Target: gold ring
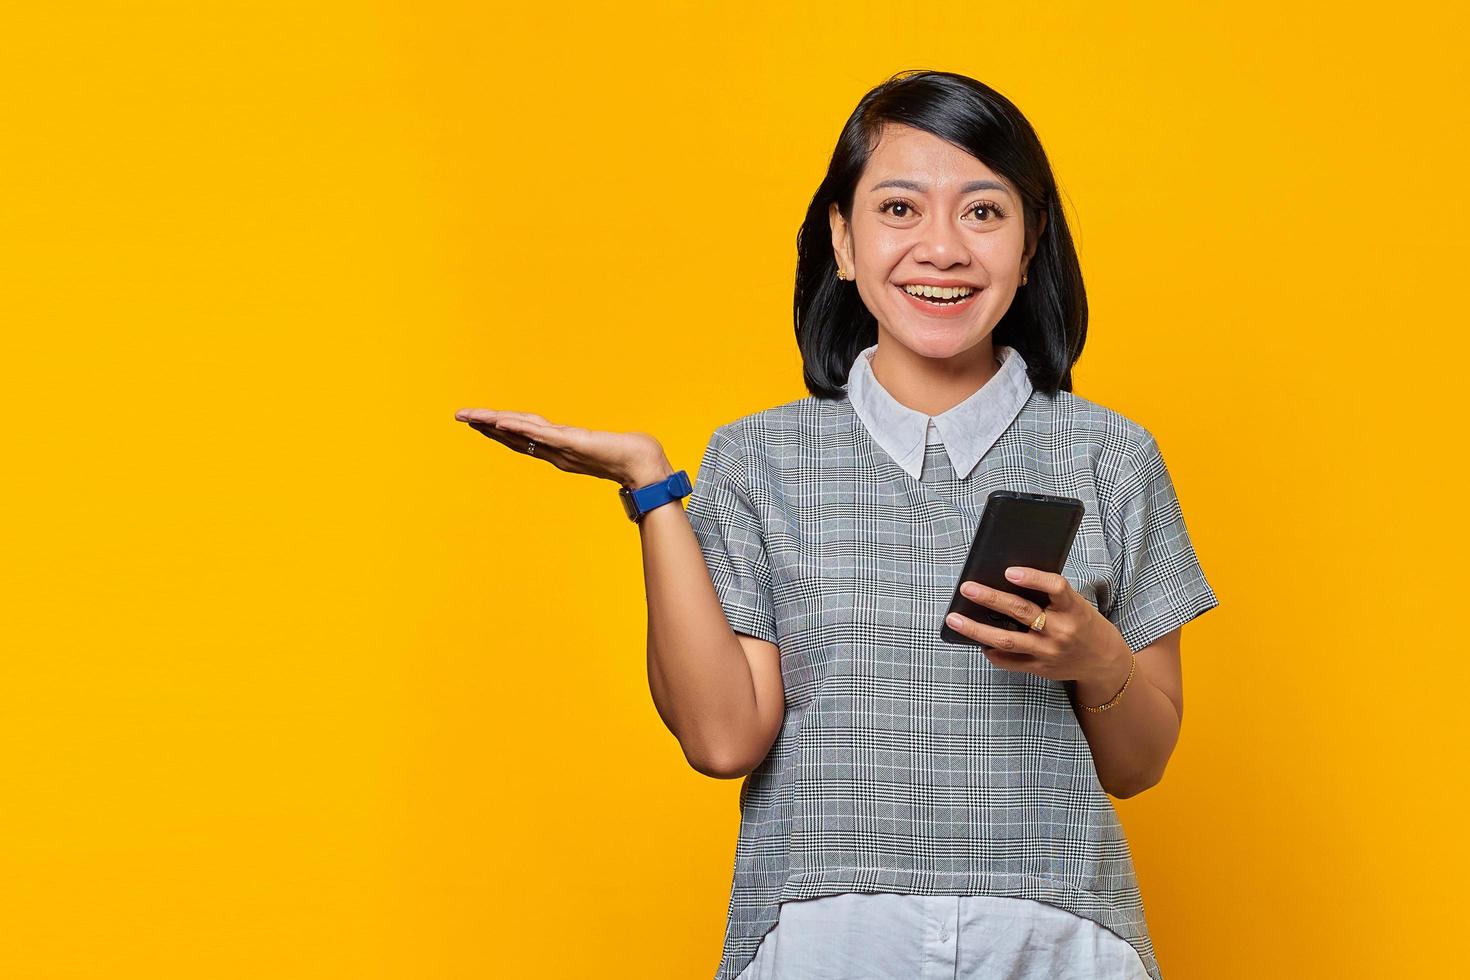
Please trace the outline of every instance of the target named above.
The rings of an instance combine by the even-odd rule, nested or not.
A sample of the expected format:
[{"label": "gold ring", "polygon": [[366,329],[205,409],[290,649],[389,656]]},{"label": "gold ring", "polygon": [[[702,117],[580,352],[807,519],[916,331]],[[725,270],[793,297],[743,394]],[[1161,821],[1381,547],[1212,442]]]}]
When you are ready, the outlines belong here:
[{"label": "gold ring", "polygon": [[1046,617],[1046,610],[1042,609],[1030,626],[1031,630],[1040,632],[1043,629]]},{"label": "gold ring", "polygon": [[535,440],[530,440],[526,452],[528,454],[534,455],[536,444]]}]

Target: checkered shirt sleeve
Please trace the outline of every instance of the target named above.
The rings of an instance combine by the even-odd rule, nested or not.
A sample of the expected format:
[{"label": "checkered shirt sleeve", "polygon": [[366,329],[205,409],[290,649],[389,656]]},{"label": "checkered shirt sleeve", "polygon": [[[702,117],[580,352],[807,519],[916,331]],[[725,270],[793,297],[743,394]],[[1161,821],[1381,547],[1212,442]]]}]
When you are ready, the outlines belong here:
[{"label": "checkered shirt sleeve", "polygon": [[748,490],[748,467],[744,464],[737,444],[723,425],[713,434],[704,453],[693,488],[686,501],[686,512],[701,549],[714,587],[731,629],[775,643],[776,636],[771,564],[766,548],[763,529]]},{"label": "checkered shirt sleeve", "polygon": [[1145,439],[1134,448],[1131,462],[1125,464],[1111,505],[1103,515],[1115,578],[1114,601],[1105,613],[1134,652],[1138,651],[1170,631],[1218,605],[1220,601],[1206,579],[1189,536],[1172,479],[1153,434],[1145,433]]}]

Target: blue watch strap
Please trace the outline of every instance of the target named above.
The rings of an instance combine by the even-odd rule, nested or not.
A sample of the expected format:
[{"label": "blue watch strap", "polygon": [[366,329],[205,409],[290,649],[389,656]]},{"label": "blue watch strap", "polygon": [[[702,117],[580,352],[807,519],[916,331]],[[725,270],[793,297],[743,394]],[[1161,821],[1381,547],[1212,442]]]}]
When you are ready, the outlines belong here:
[{"label": "blue watch strap", "polygon": [[663,480],[629,492],[636,514],[632,519],[636,520],[654,508],[686,496],[693,490],[687,474],[684,470],[680,470]]}]

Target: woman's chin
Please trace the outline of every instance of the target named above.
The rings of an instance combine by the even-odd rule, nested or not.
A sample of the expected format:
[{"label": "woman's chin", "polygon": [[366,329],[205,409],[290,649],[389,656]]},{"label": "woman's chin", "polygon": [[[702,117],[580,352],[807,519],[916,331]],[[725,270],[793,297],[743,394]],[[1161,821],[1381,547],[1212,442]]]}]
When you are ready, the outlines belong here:
[{"label": "woman's chin", "polygon": [[958,324],[938,326],[926,325],[908,325],[897,337],[904,346],[923,357],[941,359],[954,357],[972,348],[985,337],[987,331],[983,331],[971,324]]}]

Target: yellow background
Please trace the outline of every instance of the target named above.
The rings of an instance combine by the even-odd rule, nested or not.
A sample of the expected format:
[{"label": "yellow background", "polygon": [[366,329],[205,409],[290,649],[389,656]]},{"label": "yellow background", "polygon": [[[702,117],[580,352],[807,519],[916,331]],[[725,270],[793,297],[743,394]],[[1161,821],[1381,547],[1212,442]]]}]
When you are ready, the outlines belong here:
[{"label": "yellow background", "polygon": [[844,119],[863,92],[898,69],[932,67],[970,73],[1010,96],[1037,126],[1068,199],[1093,312],[1076,392],[1138,419],[1159,437],[1219,608],[1185,631],[1186,724],[1164,783],[1117,806],[1130,835],[1158,957],[1170,980],[1456,975],[1465,877],[1464,440],[1466,17],[1460,4],[1000,5],[566,5],[134,2],[6,4],[0,14],[4,539],[0,684],[0,976],[22,979],[713,977],[729,893],[740,787],[690,771],[647,693],[640,543],[608,484],[515,455],[452,420],[463,405],[536,411],[557,422],[653,432],[691,476],[711,430],[734,417],[804,395],[790,316],[795,231]]}]

